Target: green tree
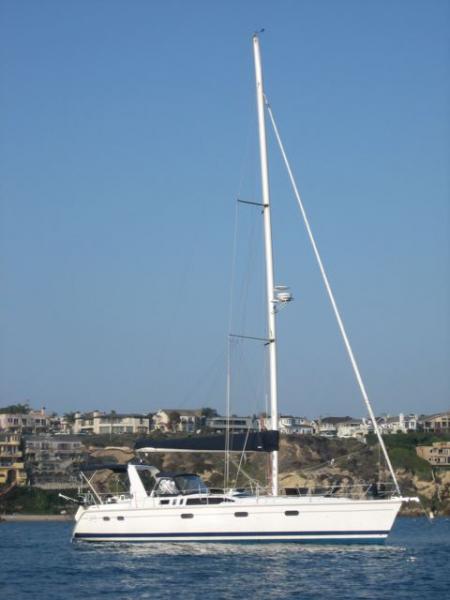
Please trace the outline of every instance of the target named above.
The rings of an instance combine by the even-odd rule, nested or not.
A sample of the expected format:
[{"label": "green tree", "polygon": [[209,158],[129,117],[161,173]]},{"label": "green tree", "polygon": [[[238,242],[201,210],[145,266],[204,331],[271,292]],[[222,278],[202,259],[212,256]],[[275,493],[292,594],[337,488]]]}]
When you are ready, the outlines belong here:
[{"label": "green tree", "polygon": [[29,413],[31,409],[28,403],[23,404],[19,403],[17,404],[9,405],[0,409],[0,413],[17,414],[23,414],[23,413],[27,414]]},{"label": "green tree", "polygon": [[64,414],[64,419],[70,424],[74,424],[75,420],[75,412],[69,412]]},{"label": "green tree", "polygon": [[170,415],[169,422],[169,427],[173,430],[171,431],[176,432],[178,424],[180,423],[181,419],[179,412],[175,411],[172,411]]},{"label": "green tree", "polygon": [[205,420],[211,418],[219,416],[217,410],[209,407],[202,407],[201,410],[201,415]]}]

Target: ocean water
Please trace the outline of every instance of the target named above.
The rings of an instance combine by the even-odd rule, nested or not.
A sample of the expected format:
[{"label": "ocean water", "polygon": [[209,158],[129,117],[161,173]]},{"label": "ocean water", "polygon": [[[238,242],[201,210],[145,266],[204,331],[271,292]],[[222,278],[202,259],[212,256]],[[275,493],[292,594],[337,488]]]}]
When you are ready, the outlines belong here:
[{"label": "ocean water", "polygon": [[110,599],[229,599],[330,599],[407,599],[450,598],[450,518],[438,518],[431,524],[424,518],[399,518],[387,544],[380,546],[349,546],[278,544],[218,544],[196,543],[164,544],[106,544],[70,543],[71,524],[58,522],[38,523],[0,523],[0,598],[15,600],[26,598],[37,600]]}]

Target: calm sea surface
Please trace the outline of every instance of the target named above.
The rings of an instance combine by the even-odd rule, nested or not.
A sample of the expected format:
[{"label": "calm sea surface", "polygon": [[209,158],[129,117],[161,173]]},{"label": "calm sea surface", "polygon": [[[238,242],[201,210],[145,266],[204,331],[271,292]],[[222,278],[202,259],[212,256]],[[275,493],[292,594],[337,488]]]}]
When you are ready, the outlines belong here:
[{"label": "calm sea surface", "polygon": [[304,546],[293,544],[177,544],[129,545],[70,543],[71,523],[0,523],[0,598],[18,600],[24,598],[58,600],[110,598],[119,599],[162,598],[247,599],[279,598],[320,599],[407,599],[450,598],[450,518],[437,518],[432,525],[424,518],[404,518],[398,520],[387,544],[383,546]]}]

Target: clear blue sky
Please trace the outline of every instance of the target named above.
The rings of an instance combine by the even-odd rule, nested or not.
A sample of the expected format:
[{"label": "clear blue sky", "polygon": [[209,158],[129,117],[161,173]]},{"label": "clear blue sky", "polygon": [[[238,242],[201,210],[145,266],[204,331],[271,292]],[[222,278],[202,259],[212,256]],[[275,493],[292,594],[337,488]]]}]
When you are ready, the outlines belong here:
[{"label": "clear blue sky", "polygon": [[[258,198],[251,33],[265,26],[262,42],[266,86],[376,412],[416,411],[435,412],[450,408],[449,105],[449,55],[450,5],[444,1],[172,1],[124,0],[22,1],[0,0],[1,94],[0,98],[1,288],[0,405],[23,401],[60,412],[76,409],[154,410],[163,407],[224,406],[226,336],[228,329],[230,274],[236,195]],[[271,178],[277,282],[291,284],[296,300],[279,318],[281,411],[308,415],[365,414],[281,163],[271,142]],[[260,219],[251,209],[241,214],[234,325],[249,334],[263,334],[261,294]],[[265,406],[254,348],[235,380],[233,411],[243,414]],[[247,320],[241,315],[247,297]]]}]

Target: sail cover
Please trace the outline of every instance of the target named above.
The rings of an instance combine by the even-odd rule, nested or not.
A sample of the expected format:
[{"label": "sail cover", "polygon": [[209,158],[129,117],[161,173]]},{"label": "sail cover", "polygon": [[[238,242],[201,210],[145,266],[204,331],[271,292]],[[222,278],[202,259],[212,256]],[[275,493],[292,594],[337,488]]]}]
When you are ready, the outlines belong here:
[{"label": "sail cover", "polygon": [[141,452],[224,452],[227,450],[231,452],[272,452],[278,450],[279,446],[279,431],[267,431],[229,434],[229,446],[226,449],[226,435],[219,435],[203,436],[184,438],[158,439],[138,439],[135,444],[135,450]]}]

